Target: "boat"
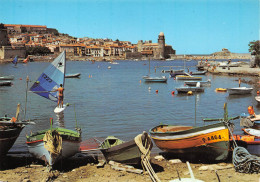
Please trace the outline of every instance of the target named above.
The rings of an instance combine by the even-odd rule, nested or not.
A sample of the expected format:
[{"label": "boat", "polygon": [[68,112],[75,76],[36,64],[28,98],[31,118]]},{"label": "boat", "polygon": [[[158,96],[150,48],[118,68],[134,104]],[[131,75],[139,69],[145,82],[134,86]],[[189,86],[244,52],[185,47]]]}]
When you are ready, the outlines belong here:
[{"label": "boat", "polygon": [[[229,119],[235,119],[233,118],[228,118],[227,114],[226,103],[224,107],[225,112],[224,119],[217,119],[221,121],[221,122],[200,127],[187,126],[179,125],[169,125],[161,124],[149,130],[149,132],[154,142],[158,148],[167,153],[171,155],[178,155],[177,157],[189,158],[192,160],[200,160],[215,161],[226,160],[228,156],[228,151],[230,146],[229,137],[229,129],[228,131]],[[214,121],[218,121],[215,118]]]},{"label": "boat", "polygon": [[236,95],[236,94],[240,95],[247,94],[251,94],[251,93],[253,89],[254,88],[240,87],[236,87],[234,88],[228,88],[227,90],[230,95]]},{"label": "boat", "polygon": [[215,91],[218,92],[227,92],[227,89],[223,88],[216,88]]},{"label": "boat", "polygon": [[120,64],[117,62],[111,61],[108,63],[113,64]]},{"label": "boat", "polygon": [[201,127],[183,126],[161,125],[155,127],[149,130],[152,138],[157,147],[161,149],[162,151],[167,152],[173,154],[177,154],[185,156],[189,156],[195,159],[199,159],[216,160],[218,161],[227,159],[228,155],[229,143],[229,132],[225,122],[221,122],[219,123],[213,124]]},{"label": "boat", "polygon": [[233,136],[235,140],[238,145],[246,148],[251,155],[253,155],[260,156],[260,149],[259,151],[260,145],[260,138],[258,137],[253,136],[249,135],[233,135]]},{"label": "boat", "polygon": [[192,72],[191,75],[204,75],[208,72],[206,71],[195,71],[197,72]]},{"label": "boat", "polygon": [[58,127],[56,128],[52,128],[52,118],[51,119],[51,128],[39,131],[26,136],[26,142],[29,152],[36,158],[45,161],[46,165],[52,166],[57,162],[62,159],[68,158],[74,155],[79,152],[81,139],[81,134],[80,129],[76,128],[78,130],[76,131]]},{"label": "boat", "polygon": [[258,129],[248,128],[244,128],[241,130],[243,130],[245,134],[257,137],[258,138],[260,138],[260,130]]},{"label": "boat", "polygon": [[14,79],[14,75],[9,75],[5,76],[0,76],[0,80],[13,80]]},{"label": "boat", "polygon": [[182,75],[177,75],[176,78],[176,80],[202,80],[202,77],[186,76]]},{"label": "boat", "polygon": [[146,75],[148,76],[143,76],[143,78],[145,81],[146,82],[167,82],[167,77],[165,76],[150,76]]},{"label": "boat", "polygon": [[[138,146],[137,141],[137,137],[131,141],[125,142],[113,136],[109,136],[100,144],[100,149],[104,156],[107,162],[112,161],[113,161],[125,164],[133,165],[137,165],[141,164],[141,156],[142,154]],[[152,142],[149,136],[145,131],[141,136],[142,144],[144,147],[148,152],[149,155],[152,148]]]},{"label": "boat", "polygon": [[25,125],[23,124],[18,124],[14,122],[14,119],[6,116],[5,117],[1,117],[0,120],[0,156],[5,156],[13,145],[23,129]]},{"label": "boat", "polygon": [[[58,57],[54,59],[54,60],[43,72],[34,84],[31,86],[30,91],[45,98],[55,102],[57,103],[58,101],[58,93],[57,89],[61,86],[59,85],[62,84],[64,88],[65,81],[66,59],[66,53],[64,50]],[[65,106],[64,104],[62,109],[60,109],[61,112],[65,109],[66,105]]]},{"label": "boat", "polygon": [[200,87],[180,87],[175,89],[178,91],[176,92],[181,93],[187,93],[191,91],[194,93],[200,92],[204,92],[204,88]]},{"label": "boat", "polygon": [[[6,155],[15,142],[18,137],[25,126],[26,124],[30,124],[30,122],[24,121],[19,120],[18,118],[20,109],[20,105],[18,104],[17,108],[16,115],[15,117],[7,117],[7,115],[3,116],[5,117],[0,117],[0,155],[1,157]],[[1,162],[1,158],[0,160]]]},{"label": "boat", "polygon": [[2,81],[4,82],[0,82],[0,86],[11,86],[12,84],[12,82],[10,81]]},{"label": "boat", "polygon": [[143,78],[145,81],[146,82],[162,82],[166,83],[167,81],[167,77],[165,76],[151,76],[150,73],[150,58],[149,61],[149,74],[145,76],[143,76]]},{"label": "boat", "polygon": [[191,76],[190,74],[184,71],[184,69],[180,69],[182,70],[171,70],[170,73],[171,78],[172,77],[176,77],[178,75]]},{"label": "boat", "polygon": [[241,66],[241,62],[230,62],[230,63],[226,61],[224,62],[219,63],[218,67],[219,66],[220,67],[240,67]]},{"label": "boat", "polygon": [[75,74],[65,74],[65,78],[80,78],[78,77],[82,74],[78,73],[73,73]]},{"label": "boat", "polygon": [[255,99],[256,100],[259,105],[260,103],[260,96],[256,96]]},{"label": "boat", "polygon": [[184,83],[188,86],[196,86],[198,82],[199,84],[200,82],[200,86],[206,86],[211,85],[211,80],[209,79],[206,81],[185,81]]}]

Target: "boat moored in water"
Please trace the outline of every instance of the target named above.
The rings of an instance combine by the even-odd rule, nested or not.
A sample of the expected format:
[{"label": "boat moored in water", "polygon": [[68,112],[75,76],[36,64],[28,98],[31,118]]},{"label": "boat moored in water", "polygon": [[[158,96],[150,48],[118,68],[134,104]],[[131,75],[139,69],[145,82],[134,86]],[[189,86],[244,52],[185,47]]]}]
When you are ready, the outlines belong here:
[{"label": "boat moored in water", "polygon": [[0,86],[11,86],[12,84],[12,82],[10,81],[2,81],[4,82],[0,82]]},{"label": "boat moored in water", "polygon": [[177,77],[176,75],[176,80],[202,80],[202,77],[186,76],[182,75],[178,75]]},{"label": "boat moored in water", "polygon": [[5,76],[0,76],[0,80],[13,80],[14,79],[14,75],[9,75]]},{"label": "boat moored in water", "polygon": [[82,74],[78,73],[73,73],[75,74],[65,74],[65,78],[80,78],[78,77]]},{"label": "boat moored in water", "polygon": [[167,77],[165,76],[143,76],[143,78],[145,81],[146,82],[167,82]]},{"label": "boat moored in water", "polygon": [[206,86],[211,85],[211,80],[209,79],[206,81],[185,81],[184,83],[189,86],[196,86],[198,82],[199,84],[200,82],[200,86]]},{"label": "boat moored in water", "polygon": [[228,88],[227,90],[230,95],[240,95],[247,94],[251,94],[251,93],[253,90],[253,88],[241,87],[236,87],[234,88]]}]

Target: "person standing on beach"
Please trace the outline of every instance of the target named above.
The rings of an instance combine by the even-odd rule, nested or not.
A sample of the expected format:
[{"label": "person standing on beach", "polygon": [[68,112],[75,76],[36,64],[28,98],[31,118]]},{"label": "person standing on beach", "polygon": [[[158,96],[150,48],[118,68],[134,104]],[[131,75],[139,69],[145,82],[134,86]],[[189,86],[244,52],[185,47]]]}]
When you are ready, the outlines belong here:
[{"label": "person standing on beach", "polygon": [[239,88],[241,84],[241,78],[239,78],[238,82],[239,84]]}]

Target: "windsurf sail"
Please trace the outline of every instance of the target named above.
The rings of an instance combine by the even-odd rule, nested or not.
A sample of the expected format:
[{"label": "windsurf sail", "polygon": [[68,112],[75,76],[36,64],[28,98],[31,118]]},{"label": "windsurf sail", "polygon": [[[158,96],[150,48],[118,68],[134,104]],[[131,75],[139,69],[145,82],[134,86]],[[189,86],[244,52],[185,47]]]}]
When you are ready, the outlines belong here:
[{"label": "windsurf sail", "polygon": [[64,50],[44,71],[30,89],[30,91],[31,91],[39,95],[55,102],[59,101],[58,100],[58,91],[52,92],[60,87],[60,84],[62,84],[64,88],[64,83],[65,79],[64,78],[65,74],[66,60],[66,54]]},{"label": "windsurf sail", "polygon": [[17,55],[13,60],[12,63],[15,65],[17,65],[18,59]]}]

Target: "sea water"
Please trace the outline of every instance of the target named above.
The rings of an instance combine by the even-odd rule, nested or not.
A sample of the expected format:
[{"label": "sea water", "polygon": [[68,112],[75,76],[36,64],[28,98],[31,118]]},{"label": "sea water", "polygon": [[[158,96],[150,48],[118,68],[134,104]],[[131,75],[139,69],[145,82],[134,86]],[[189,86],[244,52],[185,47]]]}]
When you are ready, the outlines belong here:
[{"label": "sea water", "polygon": [[[137,61],[123,60],[121,61],[116,61],[120,64],[111,64],[107,62],[68,61],[66,67],[66,73],[81,73],[80,78],[67,78],[65,81],[65,90],[64,103],[70,104],[62,114],[56,115],[53,111],[57,104],[29,91],[27,94],[27,100],[26,115],[25,117],[26,93],[26,77],[29,76],[28,88],[30,88],[50,62],[30,62],[27,64],[18,64],[17,68],[9,64],[0,64],[0,75],[14,75],[13,86],[9,87],[0,87],[0,115],[15,116],[17,103],[21,103],[21,108],[20,119],[29,119],[37,124],[33,125],[27,125],[24,129],[15,143],[14,148],[18,146],[26,146],[25,142],[26,140],[25,135],[35,131],[45,129],[50,127],[50,118],[54,119],[54,126],[64,127],[70,129],[74,129],[76,125],[81,127],[83,140],[95,137],[104,137],[112,135],[126,141],[132,139],[137,135],[154,127],[161,124],[200,126],[207,124],[202,121],[203,118],[222,118],[224,113],[223,106],[227,103],[229,116],[237,116],[247,111],[247,107],[251,105],[255,106],[255,112],[259,113],[260,108],[254,98],[258,87],[242,83],[241,86],[254,87],[252,94],[241,96],[231,96],[227,93],[219,93],[215,92],[215,88],[229,88],[238,86],[238,76],[223,76],[208,74],[201,76],[203,81],[210,79],[212,84],[202,93],[196,94],[189,96],[185,94],[179,95],[175,89],[184,85],[184,81],[180,81],[169,77],[169,73],[162,73],[162,70],[170,70],[169,66],[176,70],[185,68],[192,72],[196,71],[197,61],[193,60],[185,63],[181,60],[169,61],[150,61],[150,75],[167,76],[168,80],[167,83],[145,83],[142,77],[149,74],[149,61]],[[235,120],[235,131],[238,135],[242,133],[239,120]],[[242,77],[242,79],[249,80],[255,79],[253,77]],[[111,69],[107,68],[111,65]],[[174,95],[171,91],[175,91]]]}]

